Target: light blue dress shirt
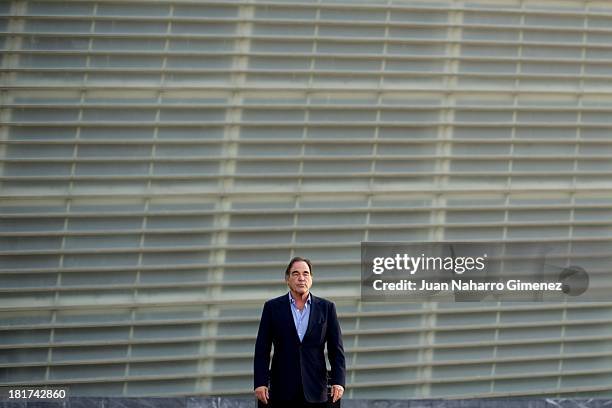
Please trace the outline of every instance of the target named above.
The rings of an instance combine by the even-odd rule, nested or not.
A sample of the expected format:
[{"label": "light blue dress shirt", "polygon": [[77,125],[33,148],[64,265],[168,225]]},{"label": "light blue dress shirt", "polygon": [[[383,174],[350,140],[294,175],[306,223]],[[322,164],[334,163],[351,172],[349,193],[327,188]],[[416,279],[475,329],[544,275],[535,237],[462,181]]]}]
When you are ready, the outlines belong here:
[{"label": "light blue dress shirt", "polygon": [[301,343],[302,339],[303,340],[308,324],[310,314],[311,298],[310,293],[302,311],[300,311],[296,305],[295,299],[291,295],[291,293],[288,294],[289,298],[292,312],[294,323]]}]

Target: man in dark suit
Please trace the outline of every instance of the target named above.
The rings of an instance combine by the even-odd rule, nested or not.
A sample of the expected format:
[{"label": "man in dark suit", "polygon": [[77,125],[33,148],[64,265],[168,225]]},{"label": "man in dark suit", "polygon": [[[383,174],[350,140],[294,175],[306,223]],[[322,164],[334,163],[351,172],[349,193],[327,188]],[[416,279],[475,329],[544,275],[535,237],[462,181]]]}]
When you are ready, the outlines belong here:
[{"label": "man in dark suit", "polygon": [[[291,260],[285,271],[285,279],[289,288],[289,293],[265,302],[257,336],[254,359],[254,381],[255,395],[262,405],[270,402],[273,407],[325,407],[328,400],[327,389],[327,373],[324,352],[325,343],[331,368],[331,399],[335,402],[343,396],[345,382],[345,360],[341,332],[334,303],[322,298],[316,297],[309,292],[312,282],[312,266],[310,260],[297,257]],[[270,353],[274,344],[274,353],[270,370]]]}]

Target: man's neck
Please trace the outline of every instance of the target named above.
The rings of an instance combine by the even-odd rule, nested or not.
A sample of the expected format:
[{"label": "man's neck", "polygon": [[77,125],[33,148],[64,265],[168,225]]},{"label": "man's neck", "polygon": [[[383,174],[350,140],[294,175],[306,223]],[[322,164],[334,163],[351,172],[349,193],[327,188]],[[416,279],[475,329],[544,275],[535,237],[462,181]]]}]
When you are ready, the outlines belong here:
[{"label": "man's neck", "polygon": [[309,290],[302,295],[290,290],[290,295],[295,301],[298,306],[302,306],[307,302],[309,294]]}]

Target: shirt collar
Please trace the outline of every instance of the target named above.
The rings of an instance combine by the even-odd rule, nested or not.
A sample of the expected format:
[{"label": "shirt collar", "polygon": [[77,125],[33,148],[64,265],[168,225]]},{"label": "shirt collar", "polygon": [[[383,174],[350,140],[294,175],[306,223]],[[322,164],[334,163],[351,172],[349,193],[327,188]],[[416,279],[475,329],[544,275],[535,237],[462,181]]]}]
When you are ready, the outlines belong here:
[{"label": "shirt collar", "polygon": [[[291,292],[288,293],[289,299],[291,304],[295,304],[296,303],[294,298],[291,296]],[[311,303],[311,294],[309,293],[306,303],[308,305],[312,304]]]}]

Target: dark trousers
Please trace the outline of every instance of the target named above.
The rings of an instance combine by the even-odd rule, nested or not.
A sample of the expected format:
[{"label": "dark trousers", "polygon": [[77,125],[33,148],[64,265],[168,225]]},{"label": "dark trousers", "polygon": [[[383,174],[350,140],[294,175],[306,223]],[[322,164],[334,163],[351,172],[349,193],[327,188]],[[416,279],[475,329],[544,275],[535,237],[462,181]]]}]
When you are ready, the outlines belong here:
[{"label": "dark trousers", "polygon": [[266,405],[257,400],[258,405],[256,406],[259,408],[341,408],[341,400],[339,400],[334,403],[332,403],[330,392],[330,388],[328,388],[328,392],[327,394],[328,398],[328,402],[316,403],[308,402],[305,400],[303,388],[301,384],[301,377],[299,383],[300,383],[299,389],[293,400],[285,401],[274,401],[272,397]]},{"label": "dark trousers", "polygon": [[340,407],[340,401],[337,401],[334,405],[330,402],[316,403],[306,402],[303,398],[290,401],[277,401],[269,400],[267,405],[262,403],[258,400],[258,408],[315,408]]},{"label": "dark trousers", "polygon": [[297,395],[293,400],[287,401],[275,401],[271,399],[267,405],[262,403],[258,400],[258,408],[329,408],[341,408],[341,402],[340,400],[332,404],[330,395],[328,402],[317,403],[307,402],[304,397],[303,389],[300,389]]},{"label": "dark trousers", "polygon": [[336,407],[340,407],[340,401],[338,401],[334,404],[331,404],[331,402],[316,403],[306,402],[303,398],[289,401],[277,401],[269,400],[267,405],[259,401],[257,407],[260,408],[319,408]]}]

